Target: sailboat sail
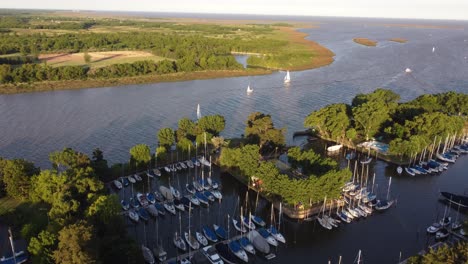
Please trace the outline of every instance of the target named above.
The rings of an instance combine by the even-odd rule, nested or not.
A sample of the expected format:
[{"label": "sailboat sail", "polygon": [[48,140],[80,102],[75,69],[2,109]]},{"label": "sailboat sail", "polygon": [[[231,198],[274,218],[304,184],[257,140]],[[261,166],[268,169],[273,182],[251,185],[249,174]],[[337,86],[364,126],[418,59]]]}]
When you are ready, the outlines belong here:
[{"label": "sailboat sail", "polygon": [[197,108],[197,119],[199,119],[203,116],[201,116],[200,106],[198,103]]},{"label": "sailboat sail", "polygon": [[285,77],[284,76],[284,81],[285,83],[289,83],[290,81],[290,74],[288,70]]},{"label": "sailboat sail", "polygon": [[250,86],[249,84],[247,88],[247,93],[249,93],[253,92],[253,90]]}]

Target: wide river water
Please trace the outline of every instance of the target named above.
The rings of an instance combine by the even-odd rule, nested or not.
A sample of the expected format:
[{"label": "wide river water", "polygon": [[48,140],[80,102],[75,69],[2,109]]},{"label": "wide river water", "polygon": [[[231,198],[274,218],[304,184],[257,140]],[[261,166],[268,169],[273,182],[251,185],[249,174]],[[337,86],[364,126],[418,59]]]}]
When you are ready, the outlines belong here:
[{"label": "wide river water", "polygon": [[[178,120],[183,117],[195,118],[196,106],[200,103],[202,115],[221,114],[226,118],[226,129],[222,134],[226,137],[241,136],[245,121],[250,112],[258,111],[271,114],[277,127],[287,127],[288,143],[293,144],[292,132],[303,129],[303,120],[311,112],[328,104],[340,102],[349,103],[356,94],[370,92],[379,87],[388,88],[400,94],[403,101],[410,100],[422,94],[454,91],[467,93],[468,89],[468,34],[465,29],[468,25],[464,22],[361,19],[309,19],[320,23],[318,28],[303,29],[311,39],[329,48],[336,54],[334,64],[317,69],[291,73],[291,85],[283,85],[284,72],[277,72],[270,75],[100,88],[12,95],[0,95],[0,156],[11,158],[25,158],[44,168],[49,166],[48,153],[68,146],[91,155],[93,148],[100,147],[111,164],[129,159],[128,149],[138,143],[149,144],[153,150],[156,145],[156,132],[163,127],[176,127]],[[313,222],[300,224],[286,221],[283,227],[289,244],[278,249],[278,257],[270,263],[326,263],[329,259],[336,263],[341,254],[345,263],[352,263],[359,249],[363,250],[365,263],[397,263],[400,251],[404,257],[415,253],[433,240],[425,235],[424,229],[435,219],[436,211],[443,213],[443,205],[437,202],[438,190],[445,190],[463,193],[468,186],[468,157],[464,156],[441,175],[410,178],[398,177],[393,178],[392,195],[398,199],[397,206],[384,213],[326,232]],[[220,221],[227,214],[234,214],[238,196],[246,195],[236,181],[222,175],[224,199],[222,205],[214,205],[201,217],[209,224]],[[376,173],[378,186],[385,186],[394,169],[379,161],[371,164],[371,171]],[[166,225],[160,235],[172,255],[176,254],[168,240],[178,223],[177,218],[167,216],[159,225]],[[367,37],[378,41],[377,47],[367,47],[356,44],[351,40],[356,37]],[[145,241],[142,224],[129,228],[139,241]],[[384,25],[388,23],[399,24],[438,25],[443,27],[396,27]],[[268,219],[269,206],[262,200],[259,205],[258,213]],[[146,228],[149,234],[145,239],[150,243],[155,243],[153,221]],[[404,44],[388,41],[396,37],[408,39]],[[255,90],[247,95],[246,90],[248,83]],[[405,73],[405,68],[412,68],[412,74]],[[196,210],[193,217],[196,224],[198,214]],[[182,224],[187,225],[187,212]],[[386,190],[382,187],[382,196]]]}]

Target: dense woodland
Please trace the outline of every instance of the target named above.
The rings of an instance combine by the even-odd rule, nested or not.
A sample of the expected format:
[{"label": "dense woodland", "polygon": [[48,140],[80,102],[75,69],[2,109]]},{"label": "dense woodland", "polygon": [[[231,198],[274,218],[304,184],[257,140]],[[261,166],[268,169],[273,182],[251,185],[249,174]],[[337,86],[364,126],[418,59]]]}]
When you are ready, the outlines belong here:
[{"label": "dense woodland", "polygon": [[332,104],[311,113],[305,120],[305,126],[313,129],[322,137],[329,140],[348,143],[352,145],[374,138],[390,144],[389,152],[400,157],[411,157],[419,153],[432,144],[444,143],[445,138],[456,135],[460,136],[468,132],[468,95],[459,93],[451,92],[436,94],[428,94],[420,96],[410,102],[400,103],[400,96],[392,91],[383,89],[378,89],[368,94],[359,94],[352,101],[352,105],[342,104]]}]

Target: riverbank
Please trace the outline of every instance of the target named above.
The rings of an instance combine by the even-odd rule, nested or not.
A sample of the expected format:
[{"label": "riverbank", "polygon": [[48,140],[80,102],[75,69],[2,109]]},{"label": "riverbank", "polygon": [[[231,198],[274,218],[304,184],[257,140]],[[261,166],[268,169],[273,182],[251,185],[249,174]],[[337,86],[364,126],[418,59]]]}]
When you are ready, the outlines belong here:
[{"label": "riverbank", "polygon": [[165,82],[172,82],[194,80],[214,79],[230,77],[261,75],[272,74],[271,70],[264,69],[236,70],[205,71],[184,73],[177,73],[161,75],[147,75],[131,77],[127,77],[107,79],[70,80],[66,81],[50,81],[29,83],[13,84],[4,84],[0,85],[0,94],[12,94],[38,92],[79,89],[88,88],[103,88],[111,86],[119,86],[137,84],[143,84]]}]

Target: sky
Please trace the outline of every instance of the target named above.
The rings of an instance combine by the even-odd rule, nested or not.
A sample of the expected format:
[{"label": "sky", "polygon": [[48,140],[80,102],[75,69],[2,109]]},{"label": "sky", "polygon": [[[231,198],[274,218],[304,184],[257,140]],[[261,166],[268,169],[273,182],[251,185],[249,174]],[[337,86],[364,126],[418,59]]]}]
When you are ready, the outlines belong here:
[{"label": "sky", "polygon": [[163,0],[55,0],[0,0],[0,8],[37,9],[55,9],[88,10],[131,11],[164,12],[205,13],[282,15],[330,16],[363,17],[413,18],[438,19],[468,20],[468,0],[281,0]]}]

